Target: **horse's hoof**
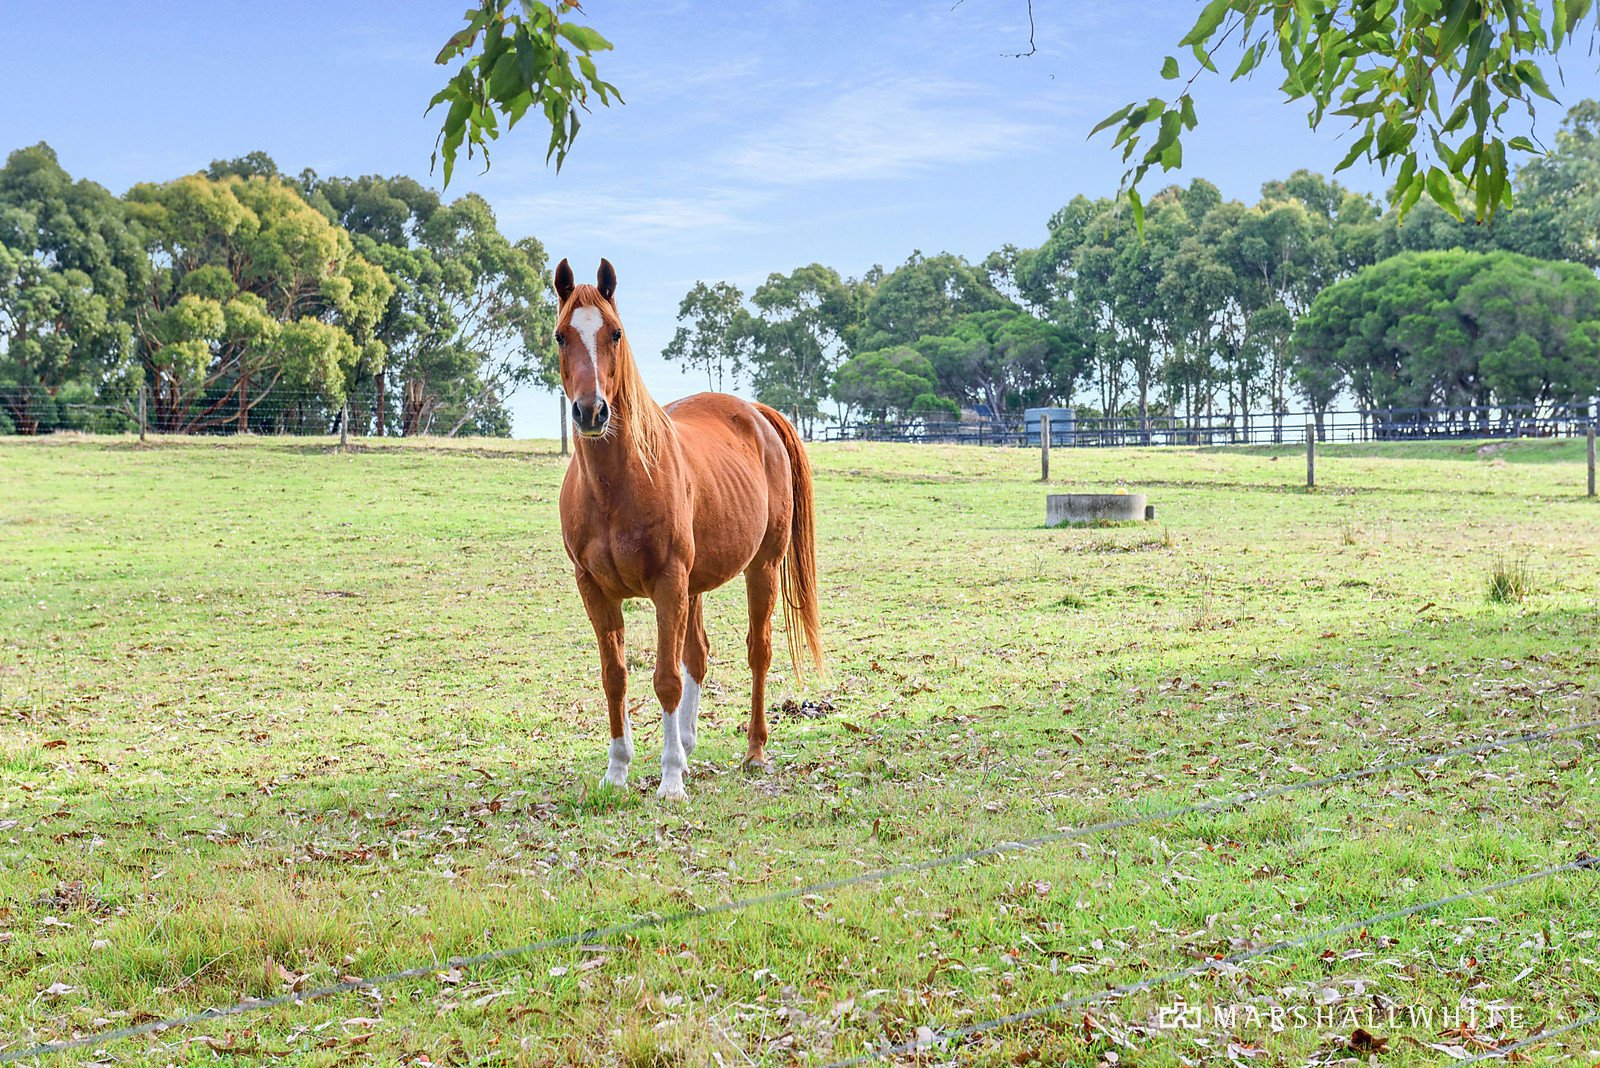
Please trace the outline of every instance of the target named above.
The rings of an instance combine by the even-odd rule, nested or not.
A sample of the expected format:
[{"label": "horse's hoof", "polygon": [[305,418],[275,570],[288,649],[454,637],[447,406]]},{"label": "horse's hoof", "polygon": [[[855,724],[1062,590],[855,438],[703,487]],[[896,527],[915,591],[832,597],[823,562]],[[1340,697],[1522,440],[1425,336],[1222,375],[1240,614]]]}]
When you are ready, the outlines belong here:
[{"label": "horse's hoof", "polygon": [[664,782],[658,789],[657,794],[659,800],[671,802],[682,802],[687,800],[687,794],[682,784],[670,788]]},{"label": "horse's hoof", "polygon": [[627,779],[626,773],[614,777],[609,771],[601,777],[598,783],[598,788],[603,790],[607,788],[626,789]]},{"label": "horse's hoof", "polygon": [[741,771],[754,774],[764,774],[770,771],[770,765],[763,754],[748,754],[741,763]]}]

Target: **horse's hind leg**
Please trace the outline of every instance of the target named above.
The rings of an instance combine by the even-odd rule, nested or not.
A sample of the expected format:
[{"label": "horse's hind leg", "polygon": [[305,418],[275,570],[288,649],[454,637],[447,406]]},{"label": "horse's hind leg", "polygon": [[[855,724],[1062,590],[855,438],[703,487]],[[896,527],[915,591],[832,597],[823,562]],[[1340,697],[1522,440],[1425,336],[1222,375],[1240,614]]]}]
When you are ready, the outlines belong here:
[{"label": "horse's hind leg", "polygon": [[753,564],[746,572],[746,579],[749,625],[747,644],[749,663],[752,675],[752,707],[747,732],[747,754],[744,760],[744,767],[762,767],[766,761],[764,749],[768,734],[765,706],[765,684],[772,657],[772,618],[780,591],[782,556],[775,561]]},{"label": "horse's hind leg", "polygon": [[682,676],[683,689],[678,711],[678,728],[686,760],[696,748],[698,712],[702,685],[708,671],[710,648],[703,620],[701,595],[695,594],[690,599],[683,653]]}]

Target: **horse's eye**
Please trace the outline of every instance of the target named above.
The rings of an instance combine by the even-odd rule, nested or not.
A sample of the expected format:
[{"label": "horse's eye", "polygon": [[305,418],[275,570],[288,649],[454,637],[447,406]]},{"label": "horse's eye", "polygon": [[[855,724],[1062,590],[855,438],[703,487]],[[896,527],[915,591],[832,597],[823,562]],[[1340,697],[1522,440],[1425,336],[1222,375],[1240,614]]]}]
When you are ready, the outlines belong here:
[{"label": "horse's eye", "polygon": [[555,344],[558,346],[564,345],[564,337],[562,333],[558,331],[554,335]]},{"label": "horse's eye", "polygon": [[613,331],[612,338],[614,343],[620,342],[622,335],[622,331],[619,329]]}]

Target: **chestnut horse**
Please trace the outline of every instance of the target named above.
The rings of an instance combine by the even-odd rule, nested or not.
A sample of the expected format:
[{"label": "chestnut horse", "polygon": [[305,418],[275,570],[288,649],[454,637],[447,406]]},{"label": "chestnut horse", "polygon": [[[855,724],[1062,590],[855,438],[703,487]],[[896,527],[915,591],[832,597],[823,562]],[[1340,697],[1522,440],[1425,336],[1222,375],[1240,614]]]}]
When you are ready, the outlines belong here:
[{"label": "chestnut horse", "polygon": [[600,783],[623,787],[633,755],[631,723],[625,706],[624,599],[649,598],[655,606],[658,643],[653,685],[664,715],[660,798],[683,799],[687,760],[695,747],[699,702],[710,653],[702,612],[701,595],[745,574],[749,621],[747,648],[753,686],[745,765],[763,765],[768,732],[764,705],[774,608],[782,597],[790,656],[798,679],[802,675],[802,645],[819,672],[822,666],[814,542],[812,476],[803,445],[792,425],[774,409],[721,393],[701,393],[660,408],[646,391],[613,300],[617,280],[612,265],[602,258],[595,286],[577,285],[565,258],[553,278],[560,303],[556,333],[562,381],[576,429],[575,454],[562,485],[560,511],[565,548],[574,565],[576,583],[597,637],[610,726],[609,766]]}]

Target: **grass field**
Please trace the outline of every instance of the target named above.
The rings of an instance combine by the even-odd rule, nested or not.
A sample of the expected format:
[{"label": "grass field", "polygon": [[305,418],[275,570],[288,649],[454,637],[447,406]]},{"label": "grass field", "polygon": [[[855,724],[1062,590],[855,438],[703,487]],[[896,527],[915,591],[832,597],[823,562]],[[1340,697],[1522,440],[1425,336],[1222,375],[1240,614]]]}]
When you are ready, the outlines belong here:
[{"label": "grass field", "polygon": [[[732,587],[707,599],[714,661],[685,806],[656,802],[650,606],[628,608],[638,753],[628,792],[596,792],[607,740],[592,640],[561,546],[555,500],[564,462],[544,443],[383,446],[336,453],[323,441],[0,441],[0,1051],[726,901],[1600,716],[1600,507],[1585,498],[1578,442],[1328,447],[1310,493],[1295,449],[1062,451],[1051,459],[1060,486],[1146,489],[1160,516],[1151,526],[1046,531],[1035,454],[1012,450],[846,445],[815,448],[829,681],[800,694],[780,661],[769,695],[831,701],[821,716],[774,713],[770,774],[744,775],[743,591]],[[43,1063],[812,1065],[1174,970],[1600,853],[1596,738],[1580,734],[1140,826],[461,970],[43,1058]],[[898,1059],[985,1064],[1436,1064],[1600,1011],[1600,871],[1569,872]],[[1600,1060],[1600,1025],[1524,1050],[1534,1062]],[[1178,1001],[1206,1007],[1201,1027],[1161,1027]],[[1523,574],[1525,589],[1490,600],[1496,565]]]}]

